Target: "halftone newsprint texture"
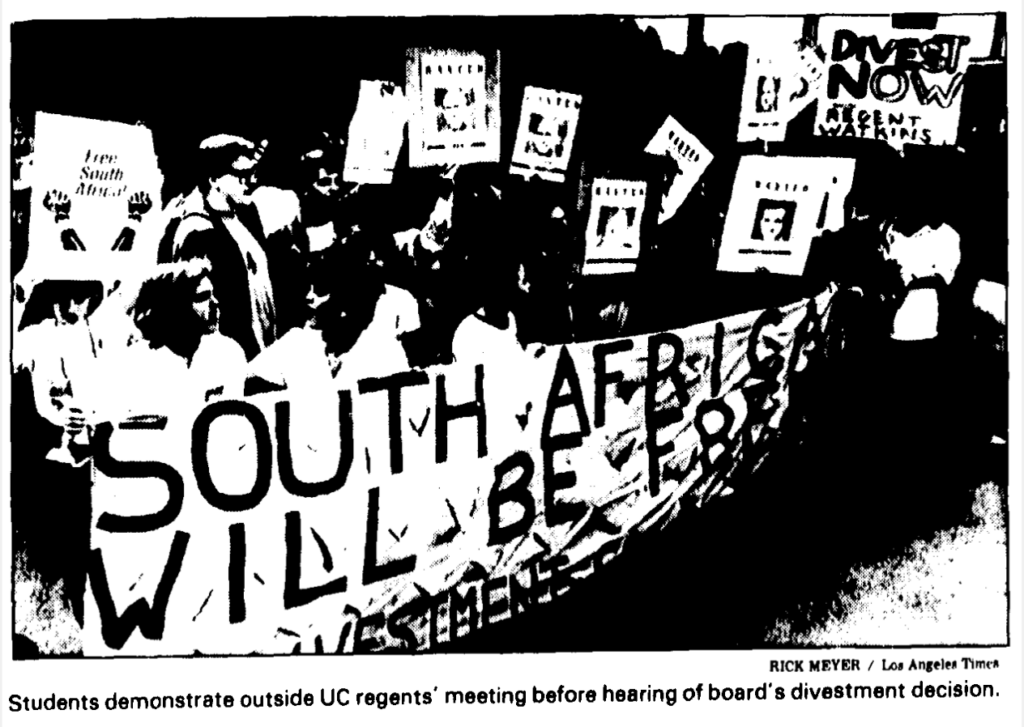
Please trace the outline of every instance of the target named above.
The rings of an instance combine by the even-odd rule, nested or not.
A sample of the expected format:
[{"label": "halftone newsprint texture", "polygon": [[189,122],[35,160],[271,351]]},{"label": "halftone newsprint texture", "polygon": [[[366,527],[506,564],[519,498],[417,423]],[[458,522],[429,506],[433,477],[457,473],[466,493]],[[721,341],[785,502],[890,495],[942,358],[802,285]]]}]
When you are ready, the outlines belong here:
[{"label": "halftone newsprint texture", "polygon": [[11,214],[9,247],[10,398],[5,404],[10,442],[10,640],[14,660],[383,653],[647,652],[855,647],[997,647],[1009,645],[1008,115],[1006,14],[959,14],[624,17],[308,17],[17,22],[11,26]]}]

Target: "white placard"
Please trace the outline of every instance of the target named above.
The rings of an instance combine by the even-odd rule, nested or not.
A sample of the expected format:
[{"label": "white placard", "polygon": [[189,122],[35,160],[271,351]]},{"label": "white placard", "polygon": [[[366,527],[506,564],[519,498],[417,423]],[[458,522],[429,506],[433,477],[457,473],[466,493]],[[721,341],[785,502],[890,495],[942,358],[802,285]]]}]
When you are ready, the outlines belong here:
[{"label": "white placard", "polygon": [[410,165],[414,167],[481,162],[498,162],[500,154],[499,73],[497,55],[493,61],[478,53],[462,53],[455,51],[428,51],[417,49],[411,51],[407,68],[407,92],[410,102]]},{"label": "white placard", "polygon": [[594,275],[620,273],[635,271],[640,248],[640,227],[646,199],[647,186],[644,182],[601,179],[595,179],[592,184],[590,214],[585,236],[586,248],[583,275]]},{"label": "white placard", "polygon": [[155,264],[157,244],[162,231],[160,215],[162,178],[149,129],[143,126],[42,113],[37,113],[34,161],[29,182],[33,188],[29,235],[29,251],[24,274],[31,279],[105,277],[116,276],[116,271]]},{"label": "white placard", "polygon": [[527,177],[535,174],[543,179],[558,182],[564,181],[578,122],[582,97],[578,95],[532,87],[525,87],[520,122],[509,172]]},{"label": "white placard", "polygon": [[348,142],[343,178],[345,182],[369,184],[391,184],[395,165],[403,141],[403,133],[407,118],[404,90],[386,81],[362,80],[356,109],[349,127]]},{"label": "white placard", "polygon": [[854,163],[852,159],[747,156],[740,160],[724,230],[718,270],[729,272],[755,272],[761,270],[788,275],[802,275],[813,239],[823,231],[842,223],[844,202],[852,182]]},{"label": "white placard", "polygon": [[663,223],[673,216],[688,196],[712,160],[713,155],[696,137],[685,129],[670,115],[645,150],[648,154],[667,155],[675,161],[679,171],[662,199],[658,222]]}]

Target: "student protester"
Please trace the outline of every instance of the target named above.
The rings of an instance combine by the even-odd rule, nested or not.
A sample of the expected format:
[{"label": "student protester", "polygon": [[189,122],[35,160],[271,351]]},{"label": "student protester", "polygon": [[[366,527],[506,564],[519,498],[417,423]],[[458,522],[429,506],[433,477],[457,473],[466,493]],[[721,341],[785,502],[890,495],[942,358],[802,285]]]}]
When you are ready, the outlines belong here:
[{"label": "student protester", "polygon": [[[216,398],[241,398],[247,361],[241,346],[218,330],[220,306],[211,282],[211,266],[207,257],[193,256],[187,247],[182,249],[188,262],[172,264],[171,269],[145,281],[141,286],[131,312],[141,340],[131,347],[137,352],[145,343],[145,351],[173,357],[166,364],[180,376],[180,385],[165,381],[164,389],[174,389],[173,397],[181,396],[182,390],[192,393],[197,401],[204,402]],[[134,373],[147,375],[147,389],[152,387],[151,367],[137,366]],[[186,241],[188,247],[195,243]]]},{"label": "student protester", "polygon": [[18,454],[11,464],[11,520],[13,535],[13,599],[18,623],[27,625],[15,640],[16,653],[25,647],[34,653],[65,654],[80,652],[91,513],[89,456],[92,410],[98,400],[96,388],[96,340],[87,322],[102,301],[103,287],[101,281],[49,280],[38,283],[29,294],[12,343],[13,370],[11,393],[11,446]]},{"label": "student protester", "polygon": [[182,260],[181,251],[187,241],[193,242],[188,247],[203,247],[210,262],[210,279],[220,307],[219,331],[238,342],[250,360],[276,340],[276,319],[274,294],[265,240],[258,212],[249,199],[253,171],[257,162],[257,145],[239,137],[220,135],[202,141],[198,157],[202,175],[198,185],[191,193],[173,203],[169,214],[172,220],[160,245],[158,261],[164,263]]}]

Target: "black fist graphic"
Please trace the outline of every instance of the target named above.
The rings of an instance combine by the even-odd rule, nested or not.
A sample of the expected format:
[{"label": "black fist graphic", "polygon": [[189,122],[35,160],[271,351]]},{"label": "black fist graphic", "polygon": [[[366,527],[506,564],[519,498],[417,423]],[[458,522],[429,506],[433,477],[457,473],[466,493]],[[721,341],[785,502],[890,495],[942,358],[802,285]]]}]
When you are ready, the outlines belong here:
[{"label": "black fist graphic", "polygon": [[71,207],[71,201],[68,195],[62,191],[52,190],[44,197],[43,203],[44,207],[54,215],[54,221],[58,222],[69,219]]},{"label": "black fist graphic", "polygon": [[128,211],[130,220],[141,221],[143,215],[152,209],[152,201],[147,192],[138,192],[128,197]]}]

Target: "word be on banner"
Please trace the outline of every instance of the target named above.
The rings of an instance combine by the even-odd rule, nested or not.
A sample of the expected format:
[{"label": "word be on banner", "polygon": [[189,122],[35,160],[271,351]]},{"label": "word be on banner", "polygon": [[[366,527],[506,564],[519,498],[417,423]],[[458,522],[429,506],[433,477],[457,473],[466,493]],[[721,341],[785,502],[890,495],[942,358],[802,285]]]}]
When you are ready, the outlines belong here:
[{"label": "word be on banner", "polygon": [[[92,537],[83,643],[86,656],[144,655],[336,653],[433,650],[560,597],[586,578],[601,577],[610,561],[627,555],[630,535],[666,526],[683,510],[729,493],[729,486],[761,463],[781,435],[792,388],[819,356],[831,293],[813,299],[650,336],[553,347],[533,346],[518,359],[472,362],[359,380],[352,388],[324,391],[304,401],[300,392],[257,395],[241,401],[187,402],[163,417],[137,418],[125,426],[100,425],[95,439]],[[332,428],[306,425],[332,412]]]},{"label": "word be on banner", "polygon": [[520,122],[509,172],[527,177],[534,175],[549,181],[560,182],[564,181],[578,122],[582,97],[578,95],[531,87],[525,87]]},{"label": "word be on banner", "polygon": [[635,271],[640,249],[640,233],[647,189],[645,182],[601,179],[596,179],[592,182],[590,211],[585,236],[585,256],[583,268],[583,275],[615,274]]},{"label": "word be on banner", "polygon": [[413,49],[408,53],[406,90],[409,100],[410,166],[418,167],[500,161],[500,105],[499,52],[487,56],[477,53]]},{"label": "word be on banner", "polygon": [[747,156],[742,158],[738,167],[724,230],[718,265],[718,270],[730,272],[753,272],[764,271],[788,275],[803,275],[813,239],[826,229],[834,230],[842,225],[845,200],[852,186],[855,161],[851,159]]}]

